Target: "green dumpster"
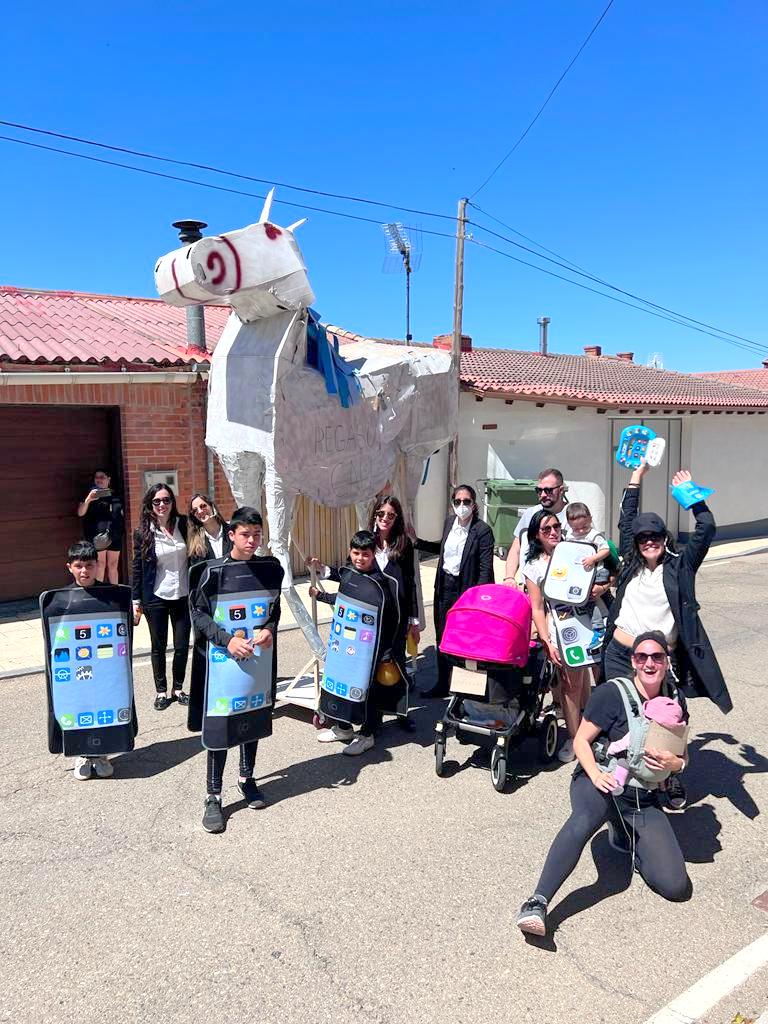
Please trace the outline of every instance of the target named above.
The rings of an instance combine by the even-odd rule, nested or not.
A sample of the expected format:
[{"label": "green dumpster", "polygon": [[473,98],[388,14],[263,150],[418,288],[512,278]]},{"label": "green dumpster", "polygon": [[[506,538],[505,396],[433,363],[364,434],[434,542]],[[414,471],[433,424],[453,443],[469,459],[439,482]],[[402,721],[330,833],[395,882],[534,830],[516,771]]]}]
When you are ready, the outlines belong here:
[{"label": "green dumpster", "polygon": [[497,549],[508,549],[513,541],[515,529],[523,512],[527,508],[538,504],[538,498],[535,489],[537,481],[530,479],[487,479],[486,483],[486,521],[493,531]]}]

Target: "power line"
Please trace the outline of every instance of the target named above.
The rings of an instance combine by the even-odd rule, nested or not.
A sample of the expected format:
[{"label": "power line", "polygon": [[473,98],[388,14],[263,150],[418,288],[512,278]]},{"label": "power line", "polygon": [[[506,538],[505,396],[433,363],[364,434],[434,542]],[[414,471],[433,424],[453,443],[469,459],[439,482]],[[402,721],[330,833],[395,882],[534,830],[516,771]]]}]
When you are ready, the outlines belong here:
[{"label": "power line", "polygon": [[543,103],[533,118],[511,148],[481,184],[469,198],[473,199],[487,185],[522,142],[533,127],[554,95],[561,83],[574,65],[614,3],[614,0],[610,0],[607,5],[574,56],[553,86]]},{"label": "power line", "polygon": [[549,258],[497,232],[474,221],[468,221],[472,224],[496,238],[515,246],[539,258],[601,285],[660,311],[676,317],[681,321],[688,321],[699,326],[743,342],[759,351],[765,350],[768,346],[702,321],[693,318],[674,310],[653,302],[627,290],[614,285],[607,281],[583,270],[572,269],[575,265],[567,265],[559,260]]},{"label": "power line", "polygon": [[[133,171],[146,175],[192,185],[230,194],[259,200],[263,202],[266,197],[263,195],[171,174],[73,151],[15,138],[0,134],[0,140],[40,150],[68,156],[99,164]],[[350,213],[312,206],[302,203],[297,203],[275,198],[275,203],[295,208],[373,224],[380,226],[380,220]],[[411,225],[405,225],[413,230],[418,230],[425,234],[454,239],[456,234],[436,231]]]},{"label": "power line", "polygon": [[362,197],[351,196],[318,190],[243,174],[211,165],[178,159],[124,147],[111,145],[106,143],[4,120],[0,120],[0,125],[114,152],[183,167],[206,171],[245,181],[279,187],[309,194],[375,206],[414,214],[422,216],[455,221],[455,217],[450,215],[406,207]]},{"label": "power line", "polygon": [[482,208],[476,203],[470,202],[469,205],[486,217],[532,244],[543,251],[567,264],[574,269],[586,272],[584,268],[563,256],[563,255],[550,249],[516,229],[506,222],[491,214]]},{"label": "power line", "polygon": [[[765,349],[745,338],[747,345],[694,325],[699,322],[688,322],[679,314],[669,311],[673,315],[666,315],[606,293],[500,250],[468,235],[466,241],[525,266],[613,301],[656,317],[699,332],[751,352]],[[60,148],[6,136],[0,134],[0,140],[43,151],[71,157],[102,165],[133,171],[150,176],[262,201],[266,199],[263,195],[184,177]],[[380,220],[360,215],[283,200],[275,200],[283,205],[379,226]],[[467,222],[542,259],[547,258],[475,222]],[[455,240],[456,234],[419,227],[423,234]],[[600,279],[589,277],[597,283],[603,283]],[[575,272],[569,267],[562,267],[570,273]],[[582,276],[590,276],[582,272]],[[735,339],[741,336],[733,335]]]},{"label": "power line", "polygon": [[754,353],[755,349],[750,346],[704,329],[682,320],[666,315],[606,293],[574,280],[541,267],[468,236],[467,241],[513,261],[582,289],[655,317],[659,318],[712,337],[738,348]]}]

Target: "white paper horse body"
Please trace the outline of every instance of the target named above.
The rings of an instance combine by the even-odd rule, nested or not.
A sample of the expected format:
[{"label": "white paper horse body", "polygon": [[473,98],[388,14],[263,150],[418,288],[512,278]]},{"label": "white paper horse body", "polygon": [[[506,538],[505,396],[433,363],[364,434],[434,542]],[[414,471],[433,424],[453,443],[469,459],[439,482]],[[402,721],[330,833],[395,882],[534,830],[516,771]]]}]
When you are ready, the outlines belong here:
[{"label": "white paper horse body", "polygon": [[[322,504],[337,507],[366,502],[387,485],[396,488],[411,515],[425,459],[457,432],[458,394],[447,353],[428,347],[409,347],[364,341],[341,346],[343,362],[354,366],[354,375],[346,378],[356,402],[344,408],[338,394],[329,393],[327,375],[307,364],[307,335],[313,294],[293,231],[304,221],[282,229],[269,221],[272,192],[257,223],[225,235],[208,237],[162,257],[154,272],[159,295],[176,306],[224,302],[234,309],[211,358],[206,443],[217,453],[237,503],[259,506],[264,485],[272,550],[286,569],[286,586],[291,582],[288,548],[294,499],[299,492]],[[330,344],[321,330],[319,345]]]}]

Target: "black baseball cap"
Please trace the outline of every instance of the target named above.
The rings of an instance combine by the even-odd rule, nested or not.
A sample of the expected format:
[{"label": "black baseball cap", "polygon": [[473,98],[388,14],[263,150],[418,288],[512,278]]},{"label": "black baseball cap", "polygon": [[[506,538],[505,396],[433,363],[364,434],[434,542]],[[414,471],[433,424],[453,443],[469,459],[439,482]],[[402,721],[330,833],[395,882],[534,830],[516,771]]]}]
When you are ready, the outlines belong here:
[{"label": "black baseball cap", "polygon": [[669,656],[670,650],[665,636],[660,630],[653,630],[644,632],[635,637],[632,646],[632,651],[633,655],[638,646],[644,641],[651,640],[661,646],[665,653]]},{"label": "black baseball cap", "polygon": [[637,515],[632,524],[632,531],[634,538],[644,533],[661,534],[666,534],[666,526],[664,520],[656,513],[648,512]]}]

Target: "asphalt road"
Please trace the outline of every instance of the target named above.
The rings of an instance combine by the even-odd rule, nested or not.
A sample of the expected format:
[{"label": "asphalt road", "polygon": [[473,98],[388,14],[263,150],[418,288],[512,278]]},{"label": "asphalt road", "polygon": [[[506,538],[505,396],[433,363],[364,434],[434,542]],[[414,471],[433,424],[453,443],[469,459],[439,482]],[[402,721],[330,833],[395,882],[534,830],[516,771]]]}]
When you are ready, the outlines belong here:
[{"label": "asphalt road", "polygon": [[[545,941],[526,941],[513,924],[519,903],[531,892],[550,842],[567,815],[570,766],[538,769],[535,744],[524,744],[512,764],[518,776],[505,795],[494,792],[484,758],[450,742],[451,778],[435,776],[431,734],[442,703],[417,701],[415,735],[388,724],[377,748],[357,760],[341,756],[340,746],[320,746],[306,715],[280,713],[272,738],[262,743],[256,767],[270,807],[258,813],[245,808],[235,787],[237,762],[231,755],[225,778],[226,833],[212,837],[201,830],[205,762],[197,737],[186,733],[180,707],[154,713],[148,662],[136,667],[140,731],[136,752],[116,758],[114,779],[77,783],[68,762],[45,751],[42,678],[5,679],[0,687],[3,912],[0,933],[1,1021],[161,1021],[165,1024],[251,1020],[272,1024],[446,1021],[454,1024],[640,1022],[765,930],[768,914],[749,905],[768,885],[763,807],[768,797],[768,698],[765,686],[768,621],[768,555],[706,565],[700,572],[699,599],[737,707],[727,718],[706,702],[693,702],[689,809],[673,816],[695,888],[690,903],[670,905],[644,887],[598,833],[551,909],[554,934]],[[762,1010],[768,1002],[768,973],[756,977],[706,1018],[712,1024]],[[297,669],[306,656],[298,632],[280,636],[282,673]],[[431,632],[420,678],[431,679]]]}]

